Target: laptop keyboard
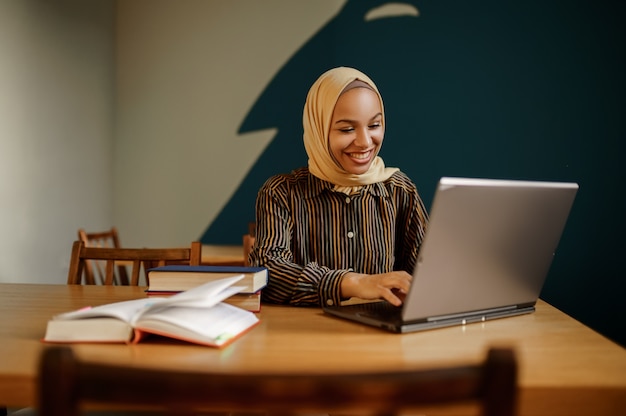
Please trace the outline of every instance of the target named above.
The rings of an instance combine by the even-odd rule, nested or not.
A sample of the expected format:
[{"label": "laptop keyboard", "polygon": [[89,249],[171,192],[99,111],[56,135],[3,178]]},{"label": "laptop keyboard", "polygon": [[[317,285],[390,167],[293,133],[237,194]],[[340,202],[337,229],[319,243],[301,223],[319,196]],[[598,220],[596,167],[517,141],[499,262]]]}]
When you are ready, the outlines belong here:
[{"label": "laptop keyboard", "polygon": [[385,301],[379,302],[373,302],[354,305],[350,305],[349,307],[361,312],[365,315],[378,317],[383,318],[395,318],[399,317],[402,309],[401,307],[397,307]]}]

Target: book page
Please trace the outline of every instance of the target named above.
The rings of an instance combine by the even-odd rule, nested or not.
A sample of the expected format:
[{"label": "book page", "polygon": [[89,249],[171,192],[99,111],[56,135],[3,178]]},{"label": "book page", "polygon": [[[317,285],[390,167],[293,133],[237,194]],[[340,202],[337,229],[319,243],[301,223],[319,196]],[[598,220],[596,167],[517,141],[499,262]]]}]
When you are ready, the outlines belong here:
[{"label": "book page", "polygon": [[113,303],[94,307],[87,307],[54,316],[51,320],[74,320],[88,318],[105,317],[116,318],[127,322],[131,322],[132,318],[139,312],[143,310],[147,307],[153,305],[162,301],[164,299],[154,298],[143,298],[139,299]]},{"label": "book page", "polygon": [[205,283],[201,285],[176,294],[167,298],[158,298],[160,303],[150,306],[150,309],[161,309],[173,306],[200,307],[208,308],[216,305],[223,300],[241,291],[243,287],[232,285],[244,278],[243,274],[238,275]]},{"label": "book page", "polygon": [[258,322],[258,317],[253,313],[225,303],[220,303],[210,308],[180,307],[175,306],[159,311],[150,310],[142,315],[135,324],[136,329],[192,342],[220,345],[235,337]]},{"label": "book page", "polygon": [[150,311],[165,311],[170,307],[177,306],[211,308],[230,296],[241,291],[242,287],[231,285],[244,278],[242,274],[233,277],[222,279],[202,285],[184,292],[179,293],[168,298],[144,298],[114,303],[92,307],[88,307],[54,316],[51,320],[73,320],[100,317],[116,318],[133,324],[141,315]]}]

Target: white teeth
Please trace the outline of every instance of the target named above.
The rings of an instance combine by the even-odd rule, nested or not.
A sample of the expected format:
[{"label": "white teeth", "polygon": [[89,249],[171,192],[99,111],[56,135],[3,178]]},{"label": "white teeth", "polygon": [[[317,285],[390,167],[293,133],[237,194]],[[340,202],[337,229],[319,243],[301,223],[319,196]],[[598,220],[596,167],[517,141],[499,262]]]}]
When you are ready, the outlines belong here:
[{"label": "white teeth", "polygon": [[367,153],[350,153],[349,156],[356,159],[365,159],[369,156],[370,152],[365,152]]}]

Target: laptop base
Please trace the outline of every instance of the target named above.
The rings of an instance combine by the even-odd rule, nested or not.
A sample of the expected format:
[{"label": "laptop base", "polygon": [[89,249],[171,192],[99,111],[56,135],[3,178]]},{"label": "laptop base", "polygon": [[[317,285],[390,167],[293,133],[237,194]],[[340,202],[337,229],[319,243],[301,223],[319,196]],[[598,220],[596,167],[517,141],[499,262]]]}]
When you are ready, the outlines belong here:
[{"label": "laptop base", "polygon": [[[356,305],[329,307],[324,307],[323,311],[328,314],[341,318],[350,320],[396,333],[407,333],[439,328],[464,325],[508,317],[532,313],[535,311],[534,305],[515,306],[511,307],[499,308],[489,311],[479,311],[451,316],[436,317],[403,322],[401,318],[401,308],[396,308],[385,302],[378,302],[374,304],[367,304],[368,308],[363,305]],[[387,311],[383,311],[383,316],[370,306],[377,305],[377,304],[388,305]],[[388,310],[393,308],[397,311],[389,313]]]}]

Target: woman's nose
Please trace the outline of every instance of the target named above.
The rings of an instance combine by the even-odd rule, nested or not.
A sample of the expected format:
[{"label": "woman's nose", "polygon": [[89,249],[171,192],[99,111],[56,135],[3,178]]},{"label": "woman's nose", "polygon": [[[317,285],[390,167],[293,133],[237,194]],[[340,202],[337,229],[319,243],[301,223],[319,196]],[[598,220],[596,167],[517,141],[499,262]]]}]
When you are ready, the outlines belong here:
[{"label": "woman's nose", "polygon": [[354,141],[355,145],[365,148],[370,147],[372,143],[372,140],[370,136],[369,131],[365,128],[361,128],[363,129],[357,129],[356,132],[356,137]]}]

